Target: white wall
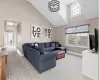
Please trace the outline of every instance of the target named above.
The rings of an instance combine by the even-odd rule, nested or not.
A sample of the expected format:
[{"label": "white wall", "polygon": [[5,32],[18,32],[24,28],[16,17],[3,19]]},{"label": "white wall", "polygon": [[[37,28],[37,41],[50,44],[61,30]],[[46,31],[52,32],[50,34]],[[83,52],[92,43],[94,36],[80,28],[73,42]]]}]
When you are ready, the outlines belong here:
[{"label": "white wall", "polygon": [[[55,40],[54,37],[55,39],[54,32],[55,28],[38,12],[30,3],[25,0],[0,0],[0,46],[4,46],[4,20],[18,21],[21,22],[21,31],[18,35],[18,47],[21,51],[21,47],[23,43],[30,42],[38,42],[36,41],[41,42]],[[31,39],[30,34],[30,26],[33,25],[38,25],[42,27],[50,27],[52,30],[52,38],[50,39],[44,39],[43,37],[39,39]]]}]

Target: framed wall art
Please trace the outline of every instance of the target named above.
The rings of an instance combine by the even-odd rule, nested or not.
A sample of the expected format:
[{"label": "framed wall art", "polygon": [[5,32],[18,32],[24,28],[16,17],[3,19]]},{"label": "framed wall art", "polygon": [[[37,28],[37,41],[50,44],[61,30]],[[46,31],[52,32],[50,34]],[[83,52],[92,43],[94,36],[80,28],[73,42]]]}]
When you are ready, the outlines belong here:
[{"label": "framed wall art", "polygon": [[31,26],[31,38],[37,38],[41,37],[41,27],[39,26]]}]

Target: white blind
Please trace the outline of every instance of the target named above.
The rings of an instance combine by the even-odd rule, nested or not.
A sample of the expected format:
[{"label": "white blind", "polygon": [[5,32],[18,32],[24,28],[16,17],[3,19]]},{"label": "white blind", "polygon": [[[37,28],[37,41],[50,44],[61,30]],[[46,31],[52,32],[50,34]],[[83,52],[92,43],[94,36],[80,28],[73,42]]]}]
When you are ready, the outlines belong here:
[{"label": "white blind", "polygon": [[89,25],[88,24],[86,25],[79,26],[68,28],[65,29],[65,33],[67,34],[70,33],[68,34],[73,33],[80,33],[89,32]]}]

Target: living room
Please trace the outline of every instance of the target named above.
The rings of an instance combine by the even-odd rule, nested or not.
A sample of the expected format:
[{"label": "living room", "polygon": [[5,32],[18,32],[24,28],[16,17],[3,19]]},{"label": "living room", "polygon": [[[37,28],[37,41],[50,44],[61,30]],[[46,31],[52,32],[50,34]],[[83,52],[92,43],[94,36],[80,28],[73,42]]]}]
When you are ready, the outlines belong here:
[{"label": "living room", "polygon": [[[93,61],[93,62],[97,65],[93,68],[89,70],[95,69],[95,71],[91,71],[87,70],[89,68],[83,68],[87,66],[84,64],[86,59],[84,60],[82,59],[85,54],[84,52],[91,49],[92,50],[91,54],[93,53],[92,52],[97,53],[99,51],[94,49],[97,48],[93,45],[95,40],[91,38],[92,42],[90,40],[90,34],[93,38],[95,38],[96,33],[98,33],[99,32],[94,30],[99,30],[99,21],[98,0],[86,0],[88,1],[74,0],[45,0],[41,1],[37,0],[0,0],[0,42],[1,54],[4,49],[8,54],[6,68],[7,66],[6,73],[6,80],[58,80],[98,80],[98,63],[98,58],[96,58],[95,58],[97,62]],[[8,40],[10,36],[6,37],[4,34],[7,32],[10,33],[12,32],[16,34],[12,36],[12,40]],[[8,43],[15,43],[14,48],[10,49],[5,43],[7,43],[4,41],[8,41]],[[53,9],[52,6],[53,1],[57,3],[57,9]],[[95,57],[98,57],[98,54],[94,54],[92,54],[97,56]],[[96,73],[95,74],[94,76],[92,72]],[[90,3],[91,1],[91,5],[89,5]],[[93,65],[95,64],[90,64]]]}]

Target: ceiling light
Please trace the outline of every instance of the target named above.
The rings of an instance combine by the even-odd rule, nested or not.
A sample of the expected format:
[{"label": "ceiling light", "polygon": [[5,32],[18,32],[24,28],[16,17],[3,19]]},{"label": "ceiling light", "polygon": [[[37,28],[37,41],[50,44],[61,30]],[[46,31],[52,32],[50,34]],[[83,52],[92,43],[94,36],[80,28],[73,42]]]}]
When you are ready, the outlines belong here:
[{"label": "ceiling light", "polygon": [[48,7],[51,12],[58,12],[60,9],[60,2],[57,0],[51,0],[50,2],[49,0]]}]

